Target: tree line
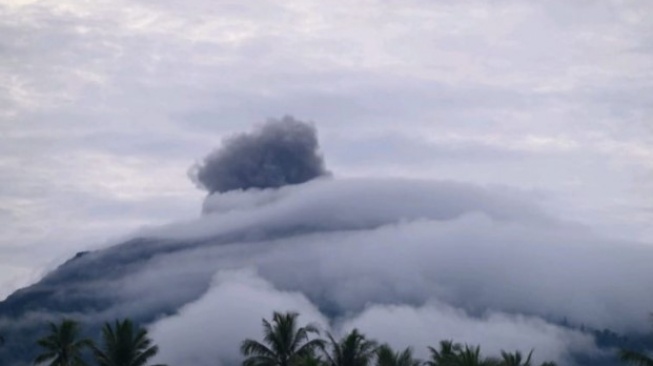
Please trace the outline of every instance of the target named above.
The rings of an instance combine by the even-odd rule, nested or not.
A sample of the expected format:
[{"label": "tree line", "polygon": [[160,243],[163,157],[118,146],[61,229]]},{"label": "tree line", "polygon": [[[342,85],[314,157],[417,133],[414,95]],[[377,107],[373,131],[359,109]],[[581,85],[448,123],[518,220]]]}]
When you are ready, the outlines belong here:
[{"label": "tree line", "polygon": [[114,324],[105,323],[101,332],[101,340],[99,344],[88,338],[81,338],[80,326],[78,322],[68,319],[63,319],[60,324],[49,323],[49,331],[48,335],[38,340],[37,344],[40,348],[40,352],[33,362],[37,365],[46,363],[50,366],[88,366],[83,352],[90,349],[97,366],[145,366],[149,360],[158,353],[158,346],[154,345],[148,336],[145,328],[135,326],[130,319],[116,320]]},{"label": "tree line", "polygon": [[[354,329],[340,338],[335,338],[328,331],[322,339],[319,329],[310,324],[299,327],[298,318],[299,314],[294,312],[274,312],[271,321],[263,319],[263,340],[246,339],[241,343],[240,351],[244,358],[241,366],[533,366],[532,351],[525,355],[519,351],[511,352],[501,351],[499,357],[488,357],[481,354],[480,346],[456,343],[450,340],[441,340],[437,347],[428,347],[430,357],[426,360],[416,359],[411,348],[396,351],[387,344],[380,344]],[[49,323],[47,335],[37,341],[40,352],[34,360],[34,365],[45,364],[52,366],[89,366],[85,354],[89,351],[97,366],[145,366],[158,352],[158,346],[154,345],[145,328],[136,325],[129,319],[117,320],[113,323],[105,323],[101,331],[100,343],[81,337],[80,323],[70,319],[63,319],[59,324]],[[653,366],[653,359],[645,353],[629,350],[619,350],[620,359],[637,366]],[[555,362],[544,362],[538,366],[556,366]],[[5,339],[0,335],[0,347]]]}]

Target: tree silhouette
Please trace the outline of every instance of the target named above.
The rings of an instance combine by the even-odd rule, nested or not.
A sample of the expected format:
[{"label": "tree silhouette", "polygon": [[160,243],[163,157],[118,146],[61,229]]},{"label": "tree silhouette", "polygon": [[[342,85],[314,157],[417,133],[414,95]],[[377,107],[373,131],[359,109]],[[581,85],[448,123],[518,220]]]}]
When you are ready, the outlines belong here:
[{"label": "tree silhouette", "polygon": [[531,360],[533,351],[531,350],[524,360],[520,351],[516,351],[513,353],[501,351],[501,366],[531,366]]},{"label": "tree silhouette", "polygon": [[314,353],[309,355],[301,357],[300,357],[299,361],[295,364],[298,366],[328,366],[326,362],[320,355]]},{"label": "tree silhouette", "polygon": [[147,335],[147,330],[139,327],[135,327],[131,320],[126,319],[122,321],[115,320],[113,328],[110,323],[106,323],[102,329],[102,347],[93,346],[93,350],[98,366],[144,366],[150,358],[156,355],[158,351],[158,347],[151,342]]},{"label": "tree silhouette", "polygon": [[497,366],[501,365],[501,361],[497,359],[489,357],[483,357],[480,352],[480,346],[462,345],[449,340],[440,341],[440,348],[436,349],[432,347],[428,347],[431,353],[431,358],[425,363],[429,366]]},{"label": "tree silhouette", "polygon": [[366,339],[364,335],[360,333],[355,329],[340,340],[336,341],[331,334],[327,334],[329,339],[329,350],[324,349],[324,353],[326,357],[327,364],[330,366],[368,366],[376,354],[377,346],[375,341]]},{"label": "tree silhouette", "polygon": [[500,363],[497,359],[491,358],[482,357],[480,350],[480,346],[473,346],[465,345],[457,354],[455,359],[456,361],[455,365],[460,366],[496,366]]},{"label": "tree silhouette", "polygon": [[265,319],[262,320],[264,333],[263,343],[248,338],[242,342],[240,350],[246,358],[243,362],[243,366],[293,366],[310,363],[319,363],[318,359],[312,358],[316,349],[324,346],[324,341],[318,338],[310,339],[311,334],[319,335],[317,328],[312,325],[307,325],[303,327],[298,327],[297,320],[299,314],[292,312],[283,313],[273,312],[272,324]]},{"label": "tree silhouette", "polygon": [[37,341],[37,345],[42,348],[42,353],[39,354],[34,361],[37,364],[49,362],[48,366],[79,366],[86,365],[82,357],[82,351],[86,348],[92,346],[92,342],[88,339],[80,339],[80,328],[78,323],[72,320],[64,319],[59,325],[49,322],[49,334]]},{"label": "tree silhouette", "polygon": [[432,347],[428,347],[431,354],[431,358],[425,363],[429,366],[451,366],[456,365],[458,353],[462,350],[462,346],[450,340],[442,340],[439,344],[439,350]]},{"label": "tree silhouette", "polygon": [[385,344],[377,348],[377,366],[419,366],[423,363],[419,360],[414,358],[411,349],[407,348],[401,352],[394,352],[390,346]]}]

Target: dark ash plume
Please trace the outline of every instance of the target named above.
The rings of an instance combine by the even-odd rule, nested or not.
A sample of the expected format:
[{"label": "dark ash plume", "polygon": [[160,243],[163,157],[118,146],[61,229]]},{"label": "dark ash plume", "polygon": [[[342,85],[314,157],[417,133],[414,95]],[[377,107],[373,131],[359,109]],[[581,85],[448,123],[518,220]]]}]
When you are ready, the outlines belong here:
[{"label": "dark ash plume", "polygon": [[236,135],[224,140],[222,146],[208,155],[202,162],[193,166],[188,174],[198,186],[207,190],[211,193],[252,188],[276,188],[286,185],[299,184],[327,174],[322,157],[319,153],[319,145],[315,127],[305,122],[297,120],[290,116],[286,116],[279,120],[272,119],[268,121],[256,131]]}]

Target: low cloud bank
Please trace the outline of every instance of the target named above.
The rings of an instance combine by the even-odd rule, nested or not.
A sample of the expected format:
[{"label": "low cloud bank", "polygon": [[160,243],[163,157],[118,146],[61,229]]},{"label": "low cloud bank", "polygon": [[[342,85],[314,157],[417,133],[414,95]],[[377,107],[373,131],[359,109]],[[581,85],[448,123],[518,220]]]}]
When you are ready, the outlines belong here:
[{"label": "low cloud bank", "polygon": [[620,332],[642,332],[648,329],[648,315],[653,299],[653,284],[642,279],[653,278],[653,248],[648,245],[599,239],[586,228],[557,220],[541,210],[529,195],[502,188],[491,188],[453,182],[417,181],[394,179],[321,179],[271,190],[240,190],[208,196],[204,214],[200,219],[140,232],[142,238],[76,258],[0,306],[0,323],[16,330],[24,319],[53,318],[68,314],[95,323],[127,315],[150,325],[163,353],[160,360],[174,364],[214,365],[217,360],[226,365],[239,360],[237,344],[244,338],[260,335],[260,320],[275,311],[299,310],[303,321],[315,321],[337,334],[355,327],[400,348],[412,344],[423,358],[424,346],[446,338],[483,345],[488,353],[518,349],[526,352],[535,347],[537,357],[569,363],[574,353],[593,354],[597,352],[590,335],[559,324],[565,321],[575,327],[608,328]]},{"label": "low cloud bank", "polygon": [[[598,329],[609,328],[621,332],[646,331],[646,320],[653,298],[653,287],[640,279],[653,277],[653,248],[642,244],[610,241],[595,237],[586,227],[559,221],[542,211],[527,194],[451,182],[364,179],[360,180],[321,180],[278,190],[255,190],[217,194],[206,198],[204,218],[183,225],[160,229],[155,235],[219,236],[243,226],[252,229],[250,238],[226,245],[197,248],[174,258],[177,266],[204,264],[208,267],[240,271],[243,267],[257,271],[232,274],[228,282],[220,271],[216,284],[199,301],[188,305],[173,321],[184,325],[187,311],[195,317],[221,319],[220,328],[230,329],[248,323],[247,337],[258,337],[261,319],[276,310],[295,310],[306,314],[305,321],[329,322],[325,329],[340,334],[354,326],[397,347],[414,346],[423,358],[426,345],[436,344],[441,338],[482,344],[488,353],[498,353],[500,349],[529,351],[533,347],[539,360],[552,359],[570,365],[573,353],[599,354],[590,335],[558,325],[563,321]],[[229,346],[212,351],[224,354],[224,362],[238,359],[237,344],[246,334],[226,331],[214,338]],[[251,294],[252,289],[243,278],[259,285],[255,298],[238,300],[235,306],[225,305],[218,297],[237,282],[243,294]],[[170,341],[170,351],[178,355],[199,353],[176,348]],[[164,320],[154,328],[161,334],[171,320]],[[208,328],[195,334],[203,337]],[[281,296],[289,302],[277,301]]]},{"label": "low cloud bank", "polygon": [[261,338],[261,318],[269,318],[271,313],[279,309],[300,312],[301,322],[315,324],[323,332],[330,332],[339,337],[356,327],[370,337],[384,341],[397,348],[413,347],[418,357],[428,358],[427,346],[434,346],[443,338],[471,344],[482,343],[484,352],[498,356],[501,350],[525,350],[536,349],[535,362],[554,360],[562,364],[572,363],[571,351],[590,353],[596,352],[592,338],[585,334],[548,323],[539,318],[493,312],[489,312],[481,317],[471,317],[464,311],[436,301],[417,307],[406,305],[371,305],[359,313],[348,314],[330,323],[301,292],[280,291],[250,269],[229,271],[218,271],[212,288],[199,300],[182,308],[179,314],[158,322],[152,329],[152,334],[163,349],[157,360],[170,364],[225,365],[238,363],[241,359],[238,352],[240,341],[246,338]]}]

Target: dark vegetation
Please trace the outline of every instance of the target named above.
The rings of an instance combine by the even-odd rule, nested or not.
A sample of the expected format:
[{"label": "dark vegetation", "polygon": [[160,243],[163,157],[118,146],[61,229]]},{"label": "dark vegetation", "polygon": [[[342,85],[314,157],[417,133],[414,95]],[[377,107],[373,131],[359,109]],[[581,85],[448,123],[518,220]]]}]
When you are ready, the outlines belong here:
[{"label": "dark vegetation", "polygon": [[[299,326],[297,313],[291,312],[284,313],[274,312],[271,322],[263,318],[263,340],[245,339],[241,344],[240,351],[244,357],[242,366],[556,366],[555,362],[545,362],[537,365],[532,362],[533,349],[527,355],[518,350],[513,352],[501,351],[499,356],[485,356],[478,345],[460,344],[450,340],[441,340],[436,347],[428,347],[430,357],[426,360],[415,359],[412,349],[395,350],[387,344],[381,344],[354,329],[339,339],[327,332],[323,339],[318,328],[311,324]],[[158,353],[158,346],[154,345],[148,335],[147,330],[126,319],[104,324],[99,342],[84,337],[79,322],[64,318],[59,324],[51,323],[47,324],[47,334],[36,341],[35,346],[40,350],[34,361],[34,365],[63,366],[147,366],[149,360]],[[636,366],[653,366],[653,359],[646,351],[619,349],[618,356],[623,362]],[[11,335],[2,334],[0,338],[0,348]]]}]

